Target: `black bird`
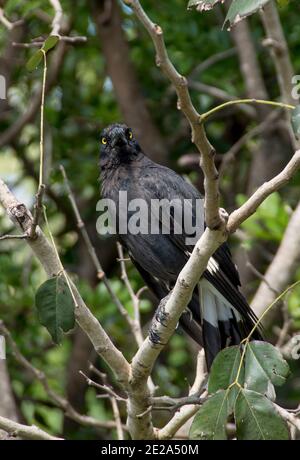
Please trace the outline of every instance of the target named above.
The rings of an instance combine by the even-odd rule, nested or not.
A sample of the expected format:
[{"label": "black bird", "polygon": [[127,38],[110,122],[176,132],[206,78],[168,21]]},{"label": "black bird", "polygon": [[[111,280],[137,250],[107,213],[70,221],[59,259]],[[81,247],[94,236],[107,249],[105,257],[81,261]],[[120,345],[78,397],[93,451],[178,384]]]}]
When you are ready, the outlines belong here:
[{"label": "black bird", "polygon": [[[256,320],[256,316],[239,290],[240,279],[227,244],[223,244],[210,259],[207,268],[194,292],[190,303],[180,319],[181,326],[195,341],[204,347],[208,369],[219,351],[227,346],[238,344],[251,330]],[[127,192],[128,201],[141,197],[149,205],[151,200],[192,199],[192,205],[190,209],[191,217],[195,223],[196,200],[202,197],[193,186],[172,170],[153,162],[143,153],[130,128],[122,124],[112,124],[101,132],[101,147],[100,158],[102,197],[111,199],[116,203],[117,219],[121,216],[118,211],[119,191]],[[163,217],[159,216],[160,226],[159,234],[129,234],[122,234],[117,227],[118,239],[127,250],[132,261],[148,286],[159,300],[166,296],[174,286],[179,273],[189,258],[194,245],[186,244],[186,233],[176,234],[174,213],[170,210],[171,230],[170,234],[163,234]],[[128,222],[133,212],[122,208]],[[256,329],[253,338],[258,340],[262,339],[260,332]]]}]

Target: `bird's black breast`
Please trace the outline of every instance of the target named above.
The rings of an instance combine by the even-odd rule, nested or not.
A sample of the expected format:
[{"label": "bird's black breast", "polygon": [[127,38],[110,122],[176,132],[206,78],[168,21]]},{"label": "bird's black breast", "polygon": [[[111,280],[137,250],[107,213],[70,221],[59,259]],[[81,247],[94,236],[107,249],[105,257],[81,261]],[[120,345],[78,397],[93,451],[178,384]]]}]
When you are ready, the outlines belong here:
[{"label": "bird's black breast", "polygon": [[[185,248],[184,235],[174,235],[172,227],[170,234],[163,234],[160,223],[160,233],[151,235],[151,219],[160,218],[151,214],[151,200],[171,199],[183,200],[185,198],[200,198],[198,192],[180,176],[168,168],[156,164],[144,157],[131,164],[120,165],[118,168],[104,176],[102,180],[102,196],[113,200],[116,204],[117,219],[124,210],[119,208],[120,199],[119,192],[126,192],[128,204],[131,200],[141,199],[148,205],[148,227],[149,231],[145,234],[119,234],[119,239],[129,252],[131,257],[139,263],[143,269],[155,276],[170,282],[175,282],[178,275],[188,258]],[[126,210],[128,222],[135,212]]]}]

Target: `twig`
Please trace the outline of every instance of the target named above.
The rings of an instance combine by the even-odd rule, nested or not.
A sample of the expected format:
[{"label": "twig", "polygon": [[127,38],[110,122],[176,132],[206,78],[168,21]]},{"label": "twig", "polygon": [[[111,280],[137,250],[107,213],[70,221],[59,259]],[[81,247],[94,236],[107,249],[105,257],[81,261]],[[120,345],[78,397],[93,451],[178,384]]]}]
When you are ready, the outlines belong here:
[{"label": "twig", "polygon": [[266,284],[273,293],[277,296],[280,294],[280,291],[279,291],[272,286],[264,275],[260,272],[256,268],[250,261],[247,257],[246,265],[258,278]]},{"label": "twig", "polygon": [[103,385],[97,384],[99,383],[93,381],[82,372],[79,372],[86,378],[88,385],[93,386],[106,392],[104,395],[97,395],[97,398],[102,397],[109,397],[116,425],[118,440],[123,440],[124,436],[123,427],[121,419],[118,405],[117,401],[126,402],[126,399],[121,397],[117,394],[108,386],[107,381],[107,375],[99,370],[90,362],[89,370],[93,372],[101,378],[103,382]]},{"label": "twig", "polygon": [[36,200],[34,205],[34,209],[32,225],[30,230],[29,233],[28,237],[33,239],[37,236],[36,233],[36,229],[40,220],[40,217],[42,213],[42,210],[43,202],[42,202],[45,189],[45,185],[44,184],[40,184],[38,188],[38,191],[36,195]]},{"label": "twig", "polygon": [[180,398],[171,398],[167,396],[158,397],[152,398],[152,402],[153,409],[158,410],[165,410],[173,412],[177,411],[180,408],[187,405],[200,405],[206,401],[206,397],[202,398],[201,395],[203,389],[196,394],[192,394],[188,396]]},{"label": "twig", "polygon": [[[223,101],[232,101],[236,100],[236,97],[228,93],[222,89],[214,86],[205,84],[205,83],[188,79],[188,84],[189,88],[193,89],[202,93],[207,94],[212,97],[218,100]],[[242,104],[240,105],[234,105],[233,108],[241,112],[252,119],[256,119],[256,112],[254,108],[249,105]]]},{"label": "twig", "polygon": [[[230,223],[226,232],[226,211],[220,213],[219,204],[218,175],[214,162],[214,151],[207,139],[203,125],[199,123],[200,116],[194,107],[191,101],[186,79],[178,73],[169,59],[164,43],[162,29],[151,21],[141,6],[139,0],[126,0],[126,4],[132,7],[135,13],[150,35],[156,50],[156,62],[162,69],[174,86],[178,97],[178,108],[183,111],[190,124],[192,131],[192,139],[200,153],[200,165],[204,173],[205,201],[205,216],[207,227],[195,247],[187,263],[180,273],[173,289],[169,296],[161,302],[160,307],[165,319],[164,325],[154,317],[149,335],[133,358],[132,365],[132,377],[130,384],[132,391],[128,390],[128,424],[131,435],[136,439],[143,438],[153,439],[157,435],[152,424],[151,414],[147,413],[147,409],[151,404],[149,392],[146,385],[154,364],[160,352],[171,336],[184,309],[190,300],[193,291],[207,265],[209,258],[215,251],[228,237],[228,231],[234,231],[245,219],[251,215],[268,195],[287,182],[292,175],[298,168],[300,160],[300,153],[296,152],[288,167],[283,170],[281,174],[261,188],[239,209],[230,216]],[[146,412],[147,414],[139,424],[136,423],[136,415]],[[140,390],[137,398],[136,388]]]},{"label": "twig", "polygon": [[37,237],[36,231],[42,211],[43,201],[43,197],[45,189],[44,178],[44,115],[45,93],[46,84],[47,68],[47,62],[46,53],[42,48],[44,63],[43,76],[41,96],[40,117],[40,161],[39,178],[39,182],[38,191],[36,195],[36,200],[34,206],[34,211],[32,225],[29,232],[29,238],[33,239]]},{"label": "twig", "polygon": [[27,239],[28,237],[28,235],[27,234],[24,234],[20,235],[4,235],[0,236],[0,241],[4,240],[13,239]]},{"label": "twig", "polygon": [[260,186],[246,202],[238,209],[234,211],[230,215],[228,220],[227,229],[229,233],[233,233],[240,225],[244,221],[256,211],[259,206],[269,195],[283,186],[288,183],[291,178],[300,168],[300,150],[297,150],[289,162],[283,170],[276,176],[269,181]]},{"label": "twig", "polygon": [[[124,256],[123,251],[121,244],[117,241],[117,247],[120,265],[121,269],[121,277],[128,291],[132,301],[134,312],[134,320],[130,319],[130,325],[133,333],[135,337],[136,341],[139,346],[143,343],[143,336],[141,327],[139,307],[139,297],[134,291],[132,287],[127,274]],[[138,294],[141,295],[141,289]]]},{"label": "twig", "polygon": [[143,9],[138,0],[127,0],[123,2],[133,9],[136,15],[151,37],[156,51],[156,63],[163,71],[174,86],[178,99],[177,107],[183,112],[189,122],[192,133],[192,140],[197,147],[200,153],[200,165],[204,173],[205,203],[204,201],[205,213],[205,220],[209,229],[217,229],[224,226],[224,221],[219,212],[219,200],[218,173],[214,163],[214,158],[215,152],[208,140],[203,125],[199,123],[200,115],[195,108],[191,100],[189,92],[187,79],[178,72],[170,60],[164,43],[163,32],[160,26],[152,22]]},{"label": "twig", "polygon": [[95,267],[97,274],[98,279],[103,282],[113,301],[117,307],[120,313],[125,319],[132,330],[138,346],[139,346],[143,339],[143,337],[139,343],[138,338],[136,332],[135,323],[131,318],[128,312],[122,304],[116,295],[102,267],[99,259],[93,246],[87,231],[84,223],[82,219],[73,193],[64,167],[60,164],[60,169],[63,177],[68,197],[75,216],[77,226],[82,236],[87,248],[92,261]]},{"label": "twig", "polygon": [[288,104],[280,102],[276,102],[267,100],[262,100],[251,98],[253,99],[238,99],[226,102],[218,106],[217,106],[210,110],[202,114],[201,115],[200,120],[203,122],[209,118],[211,116],[221,110],[222,110],[227,107],[237,104],[249,104],[268,105],[276,107],[284,108],[292,110],[295,109],[295,105]]},{"label": "twig", "polygon": [[[75,311],[76,321],[90,339],[96,352],[107,362],[115,374],[118,381],[126,387],[128,383],[130,372],[130,366],[126,359],[113,343],[102,327],[98,319],[93,315],[84,302],[73,282],[69,279],[77,304]],[[19,202],[5,184],[0,178],[0,201],[13,223],[24,232],[28,231],[32,223],[32,217],[25,205]],[[41,229],[39,229],[38,236],[35,240],[26,240],[43,267],[48,277],[52,277],[61,273],[61,263],[53,246],[49,243]]]},{"label": "twig", "polygon": [[240,150],[250,139],[263,133],[268,129],[272,129],[272,131],[276,129],[276,125],[275,121],[279,115],[280,112],[276,111],[272,111],[263,122],[244,134],[226,153],[222,155],[222,162],[220,168],[220,174],[222,174],[229,162],[234,161],[235,157]]},{"label": "twig", "polygon": [[86,42],[87,41],[87,37],[83,36],[77,36],[75,37],[62,35],[60,34],[62,29],[63,29],[63,10],[61,5],[60,0],[49,0],[55,12],[55,14],[51,25],[52,29],[51,31],[51,35],[55,35],[58,36],[61,41],[64,41],[70,43],[82,42]]},{"label": "twig", "polygon": [[[87,37],[85,36],[70,36],[60,35],[59,38],[60,41],[73,44],[80,43],[86,43],[87,41]],[[16,47],[17,48],[29,48],[42,47],[44,43],[44,41],[33,41],[29,43],[26,43],[12,42],[12,46]]]},{"label": "twig", "polygon": [[14,437],[18,437],[22,439],[35,440],[62,440],[62,438],[55,437],[50,435],[36,426],[35,425],[29,426],[24,425],[11,420],[4,417],[0,416],[0,429],[4,430],[10,435]]},{"label": "twig", "polygon": [[59,0],[49,0],[50,3],[54,9],[55,13],[52,23],[52,28],[51,35],[57,35],[59,36],[60,31],[62,27],[63,19],[63,11]]},{"label": "twig", "polygon": [[[197,404],[185,405],[180,408],[166,425],[158,431],[157,435],[158,439],[165,440],[173,438],[177,432],[189,419],[195,415],[199,408],[198,401]],[[206,380],[206,367],[205,363],[204,350],[202,349],[198,354],[195,380],[189,392],[189,396],[197,394],[201,394],[201,391],[203,391],[203,386]],[[202,399],[204,400],[206,394],[202,392]]]},{"label": "twig", "polygon": [[[292,80],[295,73],[292,64],[288,46],[281,23],[276,4],[274,1],[268,1],[260,15],[267,37],[267,41],[271,50],[271,54],[276,70],[276,75],[280,89],[281,97],[284,102],[299,104],[299,95],[293,94],[293,87]],[[286,110],[287,127],[294,150],[300,148],[300,142],[296,140],[289,119],[289,115]]]},{"label": "twig", "polygon": [[192,78],[198,75],[221,61],[225,60],[231,57],[236,55],[237,51],[235,47],[224,51],[219,52],[211,56],[196,66],[190,74],[191,79]]},{"label": "twig", "polygon": [[49,398],[54,402],[57,407],[64,411],[67,416],[78,423],[82,425],[108,429],[115,428],[116,424],[113,422],[102,422],[92,417],[80,414],[71,405],[69,401],[61,396],[51,389],[45,373],[33,366],[23,355],[20,351],[16,343],[2,321],[0,319],[0,331],[5,337],[10,346],[12,352],[16,360],[36,378],[40,382]]},{"label": "twig", "polygon": [[114,397],[116,400],[121,401],[126,401],[126,399],[121,397],[111,388],[107,385],[103,385],[96,382],[88,377],[84,372],[80,370],[79,373],[86,379],[87,385],[103,391],[111,397]]},{"label": "twig", "polygon": [[300,419],[295,415],[291,413],[287,410],[283,408],[276,404],[274,404],[276,409],[283,418],[291,424],[300,432]]},{"label": "twig", "polygon": [[[7,144],[13,141],[27,124],[31,122],[40,108],[41,94],[41,89],[39,89],[31,96],[31,102],[29,106],[16,120],[8,129],[1,133],[0,140],[0,148]],[[61,64],[62,62],[67,48],[65,43],[59,43],[52,54],[52,58],[51,63],[49,69],[47,80],[47,84],[45,90],[46,95],[55,83],[57,79],[58,74],[61,68]]]},{"label": "twig", "polygon": [[122,423],[121,420],[120,413],[117,402],[116,398],[112,397],[110,399],[114,417],[116,424],[118,440],[124,440],[124,436]]},{"label": "twig", "polygon": [[19,25],[20,25],[24,23],[23,19],[14,22],[10,22],[5,16],[3,8],[0,8],[0,22],[9,30],[11,30]]}]

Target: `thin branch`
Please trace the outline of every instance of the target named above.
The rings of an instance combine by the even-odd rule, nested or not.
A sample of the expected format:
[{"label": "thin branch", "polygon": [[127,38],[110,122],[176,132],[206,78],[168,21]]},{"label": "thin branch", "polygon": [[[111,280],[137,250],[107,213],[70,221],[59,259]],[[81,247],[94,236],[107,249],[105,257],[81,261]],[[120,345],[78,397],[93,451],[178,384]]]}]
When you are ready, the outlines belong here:
[{"label": "thin branch", "polygon": [[49,0],[49,1],[53,8],[55,12],[55,14],[52,23],[52,28],[51,35],[57,35],[59,36],[60,31],[62,27],[63,19],[63,11],[59,0]]},{"label": "thin branch", "polygon": [[[87,41],[87,37],[85,36],[69,36],[61,35],[59,38],[60,41],[73,44],[80,43],[86,43]],[[44,43],[44,41],[33,41],[29,43],[12,42],[12,46],[16,47],[17,48],[27,48],[25,49],[31,48],[42,47]]]},{"label": "thin branch", "polygon": [[[75,310],[76,321],[83,330],[89,337],[93,345],[95,350],[109,365],[115,374],[118,381],[126,387],[128,383],[130,372],[130,365],[119,350],[115,346],[102,327],[98,320],[91,312],[85,304],[73,282],[70,282],[76,300],[77,306]],[[0,178],[0,202],[15,225],[24,232],[28,231],[32,224],[32,218],[25,205],[19,202],[8,188],[4,182]],[[38,237],[34,240],[27,240],[27,242],[42,265],[48,276],[52,277],[61,273],[61,264],[54,248],[49,243],[45,236],[39,227],[37,229]]]},{"label": "thin branch", "polygon": [[43,201],[43,197],[45,190],[45,186],[43,183],[39,185],[37,194],[36,195],[36,200],[34,205],[34,209],[32,225],[30,229],[28,237],[34,239],[36,236],[36,229],[39,223],[42,212]]},{"label": "thin branch", "polygon": [[[7,144],[8,144],[14,140],[26,125],[32,121],[36,115],[40,107],[41,95],[41,88],[33,94],[31,98],[31,102],[29,106],[16,120],[7,130],[1,133],[0,140],[0,147],[2,147]],[[45,94],[47,94],[55,83],[59,72],[61,68],[61,64],[62,62],[67,48],[65,43],[59,43],[55,49],[52,54],[52,58],[49,69],[48,73],[47,84],[45,90]]]},{"label": "thin branch", "polygon": [[118,260],[120,262],[121,270],[121,277],[128,291],[132,301],[134,312],[134,321],[129,316],[129,323],[131,327],[133,334],[139,347],[143,342],[144,338],[142,332],[140,319],[139,306],[140,301],[138,296],[135,293],[132,287],[127,274],[126,268],[123,251],[121,244],[117,242],[117,248],[119,257]]},{"label": "thin branch", "polygon": [[9,235],[4,235],[0,236],[0,241],[12,239],[27,239],[28,237],[28,235],[27,234],[17,235],[11,235],[7,234]]},{"label": "thin branch", "polygon": [[[199,408],[199,401],[194,404],[185,405],[179,409],[173,417],[163,428],[158,431],[157,435],[158,439],[164,440],[173,438],[181,427],[192,417],[193,417]],[[195,380],[189,392],[189,396],[200,394],[203,392],[203,386],[206,381],[206,369],[204,352],[203,348],[198,354],[197,360],[196,375]],[[203,402],[206,397],[206,393],[202,394],[201,400],[203,400]]]},{"label": "thin branch", "polygon": [[[267,44],[271,50],[271,54],[276,70],[276,75],[280,89],[281,97],[284,102],[298,104],[299,102],[299,96],[293,94],[292,80],[295,73],[292,64],[288,46],[281,23],[276,4],[273,0],[270,0],[265,6],[261,14],[262,21],[267,37]],[[295,149],[299,149],[300,143],[295,138],[293,131],[289,122],[289,114],[286,112],[286,118],[288,122],[288,129],[291,141]]]},{"label": "thin branch", "polygon": [[275,405],[275,406],[280,415],[288,422],[291,424],[300,432],[300,419],[295,415],[291,413],[287,410],[283,408],[276,404]]},{"label": "thin branch", "polygon": [[34,211],[32,225],[29,232],[29,238],[35,239],[36,235],[36,231],[42,211],[43,201],[43,197],[45,189],[44,178],[44,163],[45,165],[44,156],[44,117],[45,95],[46,84],[47,70],[47,63],[46,52],[42,49],[44,64],[43,72],[42,89],[41,94],[40,117],[40,160],[39,179],[39,183],[38,190],[36,196],[36,200],[34,206]]},{"label": "thin branch", "polygon": [[[178,108],[183,111],[190,124],[192,131],[192,139],[201,153],[200,162],[205,178],[204,182],[205,190],[205,217],[208,225],[195,247],[187,263],[180,273],[173,290],[166,298],[161,301],[157,314],[154,319],[148,336],[132,360],[132,376],[128,393],[128,424],[131,435],[135,439],[145,438],[152,439],[158,435],[153,427],[150,408],[151,400],[147,385],[147,381],[158,355],[170,338],[174,331],[181,315],[191,298],[194,289],[207,265],[209,258],[215,251],[227,238],[229,234],[223,229],[226,225],[226,211],[220,212],[219,207],[218,174],[213,160],[214,150],[207,140],[203,124],[199,123],[200,116],[192,104],[188,90],[186,79],[178,73],[169,59],[164,43],[162,29],[150,20],[137,0],[126,0],[126,4],[132,7],[135,13],[150,35],[156,50],[156,61],[173,84],[176,90],[178,98]],[[288,166],[288,167],[278,176],[264,186],[248,200],[248,202],[230,216],[231,220],[228,230],[233,231],[248,217],[252,214],[266,197],[286,182],[298,168],[300,157],[297,151]],[[144,414],[137,424],[136,416]]]},{"label": "thin branch", "polygon": [[24,357],[10,333],[1,320],[0,321],[0,331],[6,339],[16,360],[36,378],[40,382],[49,398],[54,402],[57,407],[64,411],[67,416],[78,423],[85,426],[91,426],[93,427],[110,429],[116,427],[115,423],[110,421],[104,422],[98,420],[92,417],[80,414],[71,406],[70,402],[51,389],[45,373],[35,367]]},{"label": "thin branch", "polygon": [[178,72],[170,60],[168,54],[164,41],[162,28],[158,25],[153,23],[147,15],[138,0],[127,0],[123,2],[132,8],[136,15],[151,37],[156,51],[156,63],[162,70],[174,86],[178,99],[177,107],[183,112],[189,122],[192,132],[192,140],[197,147],[200,153],[200,165],[204,173],[204,178],[205,200],[204,204],[205,210],[205,220],[209,229],[217,229],[224,225],[224,221],[219,212],[219,190],[218,173],[214,163],[214,158],[215,152],[208,140],[203,125],[199,123],[200,115],[195,108],[191,100],[189,92],[187,79]]},{"label": "thin branch", "polygon": [[9,21],[6,17],[4,13],[4,12],[3,8],[0,8],[0,22],[9,30],[11,30],[16,27],[24,23],[23,19],[13,22]]},{"label": "thin branch", "polygon": [[263,100],[251,98],[252,99],[238,99],[226,102],[220,105],[215,107],[208,111],[202,114],[200,120],[203,122],[209,118],[211,116],[221,110],[230,106],[238,104],[250,104],[267,105],[277,107],[284,108],[292,110],[295,109],[295,105],[288,104],[280,102],[271,101],[267,100]]},{"label": "thin branch", "polygon": [[272,286],[264,275],[251,263],[249,259],[248,259],[246,263],[246,265],[255,275],[259,279],[265,283],[273,293],[277,296],[280,294],[280,291],[276,289]]},{"label": "thin branch", "polygon": [[81,42],[83,43],[87,41],[87,37],[83,36],[71,36],[61,35],[61,31],[63,30],[64,26],[63,10],[61,5],[60,0],[49,0],[55,12],[55,14],[51,25],[52,29],[51,31],[51,35],[57,35],[61,41],[64,41],[70,43],[74,43]]},{"label": "thin branch", "polygon": [[[202,82],[191,80],[189,77],[188,82],[189,88],[193,89],[202,93],[207,94],[212,97],[218,100],[227,102],[228,101],[232,101],[236,100],[236,96],[230,94],[222,89],[206,84]],[[237,105],[232,108],[239,111],[248,117],[252,119],[256,119],[257,117],[256,112],[254,108],[250,106],[245,104]]]},{"label": "thin branch", "polygon": [[64,167],[60,164],[60,168],[63,178],[67,193],[76,221],[77,226],[81,234],[87,248],[88,252],[95,267],[97,274],[98,279],[103,282],[107,290],[120,313],[125,319],[129,325],[131,329],[136,340],[138,347],[144,338],[138,336],[136,332],[136,327],[135,323],[131,318],[128,312],[118,298],[115,293],[102,267],[99,259],[93,246],[79,211],[74,194],[73,193]]},{"label": "thin branch", "polygon": [[[121,398],[117,393],[115,393],[113,389],[106,384],[102,385],[96,382],[91,379],[80,370],[80,374],[85,378],[88,385],[95,388],[105,392],[104,395],[97,395],[97,397],[108,397],[111,404],[116,426],[117,432],[118,440],[124,440],[124,435],[123,430],[128,428],[123,427],[121,419],[117,401],[127,402],[125,398]],[[107,378],[106,374],[102,373],[91,364],[90,369],[98,375],[100,375],[102,379],[106,382]]]},{"label": "thin branch", "polygon": [[0,416],[0,428],[6,432],[13,437],[18,437],[22,439],[33,440],[62,440],[62,438],[55,437],[50,435],[36,426],[35,425],[29,426],[24,425],[11,420],[4,417]]},{"label": "thin branch", "polygon": [[190,77],[193,78],[197,76],[216,64],[227,59],[236,55],[237,51],[238,50],[234,47],[227,50],[219,52],[211,56],[196,66],[190,74]]},{"label": "thin branch", "polygon": [[79,373],[84,377],[86,381],[88,386],[93,387],[100,390],[105,392],[105,394],[109,395],[109,396],[114,398],[119,401],[126,401],[126,399],[119,396],[112,388],[107,385],[103,385],[96,382],[87,376],[84,372],[80,370]]},{"label": "thin branch", "polygon": [[254,137],[266,132],[268,130],[275,130],[277,125],[275,122],[279,116],[280,112],[276,111],[272,111],[263,122],[256,126],[254,128],[247,132],[234,144],[231,147],[226,153],[222,155],[222,161],[221,166],[219,170],[221,176],[226,166],[235,159],[236,155],[247,142]]},{"label": "thin branch", "polygon": [[120,413],[117,402],[116,398],[112,397],[110,399],[116,425],[118,440],[124,440],[124,435],[123,428],[121,420]]},{"label": "thin branch", "polygon": [[261,17],[268,41],[264,43],[270,47],[272,56],[276,69],[276,73],[283,101],[290,103],[296,102],[295,101],[292,96],[292,79],[294,72],[290,57],[289,50],[275,2],[271,0],[265,6],[261,13]]},{"label": "thin branch", "polygon": [[300,168],[300,150],[295,152],[292,158],[283,170],[276,176],[269,181],[265,183],[257,189],[249,199],[239,208],[231,213],[228,220],[227,229],[229,233],[233,233],[240,225],[243,222],[254,213],[262,202],[272,193],[276,191],[289,182],[292,177]]}]

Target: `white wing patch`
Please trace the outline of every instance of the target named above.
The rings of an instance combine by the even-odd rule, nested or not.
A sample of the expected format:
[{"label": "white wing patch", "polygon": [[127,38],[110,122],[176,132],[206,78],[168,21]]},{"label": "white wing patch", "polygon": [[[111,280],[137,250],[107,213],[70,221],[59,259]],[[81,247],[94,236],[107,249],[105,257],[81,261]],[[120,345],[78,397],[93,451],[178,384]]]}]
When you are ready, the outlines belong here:
[{"label": "white wing patch", "polygon": [[230,303],[210,282],[205,279],[201,279],[199,283],[200,297],[200,302],[202,313],[202,318],[209,322],[209,323],[215,327],[218,327],[218,321],[227,321],[233,318],[233,313],[237,321],[242,320],[239,314]]}]

